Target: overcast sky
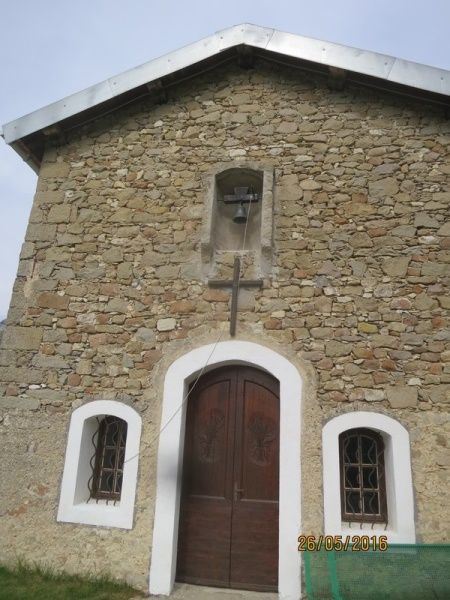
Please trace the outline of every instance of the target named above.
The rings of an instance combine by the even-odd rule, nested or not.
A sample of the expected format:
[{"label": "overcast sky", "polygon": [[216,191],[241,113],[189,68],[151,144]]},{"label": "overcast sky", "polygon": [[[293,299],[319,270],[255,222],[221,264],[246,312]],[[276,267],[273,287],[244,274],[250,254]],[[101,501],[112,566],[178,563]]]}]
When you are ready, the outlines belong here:
[{"label": "overcast sky", "polygon": [[[444,0],[274,0],[127,0],[78,0],[74,3],[55,0],[16,0],[12,2],[0,0],[1,33],[0,40],[0,125],[95,83],[227,27],[246,22],[378,52],[450,70],[450,0]],[[36,176],[12,149],[0,139],[0,320],[6,315],[28,217],[36,184]]]}]

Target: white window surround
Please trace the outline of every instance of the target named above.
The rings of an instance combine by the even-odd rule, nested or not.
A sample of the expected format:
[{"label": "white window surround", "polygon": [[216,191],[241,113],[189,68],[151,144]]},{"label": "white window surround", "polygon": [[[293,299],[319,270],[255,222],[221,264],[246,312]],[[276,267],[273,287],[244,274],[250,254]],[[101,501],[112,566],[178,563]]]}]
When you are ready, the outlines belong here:
[{"label": "white window surround", "polygon": [[[374,525],[373,532],[379,535],[386,535],[389,543],[415,543],[414,508],[409,435],[406,429],[396,420],[383,414],[366,411],[358,411],[343,414],[333,418],[324,426],[322,434],[323,456],[324,518],[326,535],[357,535],[360,531],[360,524],[354,522],[351,526],[341,520],[340,466],[339,459],[339,435],[346,430],[357,428],[368,428],[381,433],[385,447],[385,459],[388,525]],[[362,529],[372,530],[372,524],[364,524]]]},{"label": "white window surround", "polygon": [[169,368],[165,377],[161,426],[165,427],[160,436],[158,452],[156,500],[149,587],[151,594],[170,595],[173,588],[176,566],[179,514],[186,408],[187,403],[183,403],[188,385],[208,362],[207,371],[226,364],[248,364],[269,372],[280,381],[280,480],[279,503],[279,597],[285,600],[299,600],[301,596],[301,585],[300,578],[301,558],[297,548],[297,538],[300,532],[301,516],[300,484],[301,480],[300,443],[301,405],[302,381],[298,371],[287,359],[270,349],[255,343],[242,341],[225,341],[216,345],[212,344],[198,348],[177,359]]},{"label": "white window surround", "polygon": [[[90,402],[76,409],[71,416],[57,520],[61,522],[66,522],[131,529],[133,525],[133,519],[138,467],[139,447],[141,431],[141,417],[133,408],[116,401],[99,400]],[[88,502],[89,494],[87,483],[92,474],[90,462],[93,452],[92,437],[98,427],[96,417],[101,418],[106,415],[116,416],[127,422],[127,434],[121,495],[121,499],[115,504],[92,500]]]}]

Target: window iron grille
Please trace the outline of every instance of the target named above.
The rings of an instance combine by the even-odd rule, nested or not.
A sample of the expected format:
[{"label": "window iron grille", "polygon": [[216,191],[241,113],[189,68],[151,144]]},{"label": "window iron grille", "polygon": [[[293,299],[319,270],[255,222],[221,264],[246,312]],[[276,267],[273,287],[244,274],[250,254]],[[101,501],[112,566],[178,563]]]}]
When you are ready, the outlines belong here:
[{"label": "window iron grille", "polygon": [[347,522],[368,523],[383,523],[387,526],[387,511],[384,456],[384,444],[381,435],[374,431],[367,429],[353,429],[342,433],[339,438],[340,456],[341,502],[341,512],[342,520]]},{"label": "window iron grille", "polygon": [[88,482],[88,486],[90,495],[89,499],[111,501],[115,503],[120,500],[122,483],[127,430],[127,422],[115,416],[106,416],[102,419],[97,419],[98,426],[92,438],[92,443],[94,447],[94,453],[91,458],[90,462],[92,470],[92,475]]}]

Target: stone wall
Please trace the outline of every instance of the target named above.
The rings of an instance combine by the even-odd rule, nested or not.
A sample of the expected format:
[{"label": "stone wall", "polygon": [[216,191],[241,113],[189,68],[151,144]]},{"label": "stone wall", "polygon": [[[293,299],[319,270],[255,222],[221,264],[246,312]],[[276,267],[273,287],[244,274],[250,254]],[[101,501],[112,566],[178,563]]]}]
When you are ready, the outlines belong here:
[{"label": "stone wall", "polygon": [[[306,381],[303,421],[303,532],[319,533],[323,525],[320,432],[325,421],[335,414],[358,409],[382,411],[401,421],[411,434],[418,540],[428,542],[448,540],[450,528],[445,488],[448,469],[450,358],[445,318],[450,301],[445,285],[449,256],[449,124],[440,108],[350,86],[342,92],[331,92],[322,78],[260,64],[255,72],[227,66],[170,90],[168,103],[155,107],[149,99],[83,127],[46,149],[0,353],[0,428],[2,447],[0,560],[20,555],[32,560],[46,560],[72,571],[108,570],[144,588],[147,584],[154,509],[156,444],[151,444],[159,428],[163,376],[170,362],[190,349],[228,335],[229,291],[208,289],[201,275],[200,236],[209,174],[218,163],[260,163],[275,170],[273,274],[262,290],[245,293],[239,314],[237,338],[262,343],[287,356],[300,370]],[[131,531],[55,523],[69,417],[74,407],[93,399],[119,399],[142,412],[143,431],[135,526]]]}]

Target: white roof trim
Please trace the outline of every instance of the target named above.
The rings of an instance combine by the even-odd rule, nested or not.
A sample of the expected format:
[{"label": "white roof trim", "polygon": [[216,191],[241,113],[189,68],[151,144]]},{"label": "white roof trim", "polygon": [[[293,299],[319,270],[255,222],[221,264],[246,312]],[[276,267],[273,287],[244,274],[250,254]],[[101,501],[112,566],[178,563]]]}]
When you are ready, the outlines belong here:
[{"label": "white roof trim", "polygon": [[445,70],[412,62],[365,50],[358,49],[248,24],[241,24],[220,31],[208,37],[101,82],[8,123],[3,126],[3,135],[6,142],[10,144],[26,136],[74,115],[141,85],[148,83],[218,54],[222,51],[238,45],[246,45],[296,58],[363,74],[427,91],[450,96],[450,72]]}]

